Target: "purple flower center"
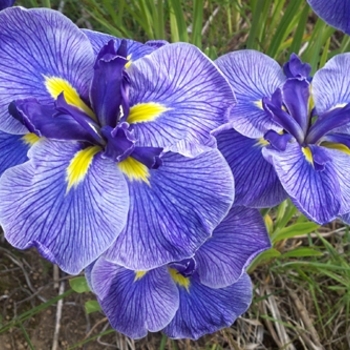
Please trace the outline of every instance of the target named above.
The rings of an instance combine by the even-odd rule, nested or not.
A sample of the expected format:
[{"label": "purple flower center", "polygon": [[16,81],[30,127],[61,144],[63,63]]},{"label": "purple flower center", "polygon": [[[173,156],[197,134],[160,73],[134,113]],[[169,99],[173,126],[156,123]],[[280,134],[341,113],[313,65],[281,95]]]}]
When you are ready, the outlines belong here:
[{"label": "purple flower center", "polygon": [[190,259],[185,259],[179,262],[174,262],[170,264],[169,263],[169,267],[178,271],[181,275],[185,277],[189,277],[193,275],[197,268],[197,264],[195,259],[193,258],[188,258]]},{"label": "purple flower center", "polygon": [[340,132],[340,127],[350,123],[350,103],[343,107],[335,108],[317,117],[314,116],[314,110],[309,111],[310,97],[310,83],[306,77],[293,77],[286,80],[283,86],[277,89],[270,99],[267,98],[263,99],[263,108],[270,115],[273,120],[281,126],[284,130],[282,134],[277,133],[272,130],[268,131],[264,136],[271,146],[280,151],[284,151],[288,142],[293,138],[303,147],[312,144],[320,144],[325,141],[350,144],[350,138]]},{"label": "purple flower center", "polygon": [[59,94],[55,102],[50,104],[41,104],[35,99],[16,100],[11,103],[9,107],[10,114],[26,126],[29,131],[36,134],[40,137],[57,140],[73,140],[101,146],[104,156],[110,158],[116,162],[120,162],[131,156],[150,168],[157,168],[161,163],[159,158],[162,148],[146,147],[138,146],[132,129],[126,121],[130,111],[129,100],[130,79],[124,67],[127,62],[127,43],[124,39],[116,51],[115,42],[111,39],[100,51],[93,66],[94,72],[89,92],[90,99],[87,103],[94,113],[96,120],[92,119],[83,109],[68,103],[63,92]]}]

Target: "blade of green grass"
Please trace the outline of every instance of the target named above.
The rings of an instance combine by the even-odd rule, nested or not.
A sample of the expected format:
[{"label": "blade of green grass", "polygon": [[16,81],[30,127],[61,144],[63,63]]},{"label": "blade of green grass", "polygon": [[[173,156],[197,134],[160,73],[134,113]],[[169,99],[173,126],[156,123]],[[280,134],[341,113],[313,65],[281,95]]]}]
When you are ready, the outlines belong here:
[{"label": "blade of green grass", "polygon": [[193,44],[200,48],[202,47],[202,35],[201,35],[203,23],[203,0],[194,0],[193,2],[193,6],[192,21],[193,19],[192,28],[192,33],[191,40],[192,44]]},{"label": "blade of green grass", "polygon": [[171,38],[173,42],[175,42],[179,41],[188,42],[189,40],[187,30],[187,28],[184,16],[183,9],[181,5],[181,1],[175,0],[169,0],[168,3],[170,10],[170,18]]},{"label": "blade of green grass", "polygon": [[293,53],[294,53],[298,54],[300,50],[306,26],[306,24],[308,20],[308,16],[310,9],[309,7],[306,3],[299,18],[299,22],[296,30],[293,37],[293,40],[288,52],[288,57]]},{"label": "blade of green grass", "polygon": [[299,15],[298,17],[300,5],[304,2],[301,0],[294,0],[289,2],[285,10],[284,15],[280,19],[279,25],[277,26],[275,34],[271,41],[270,46],[267,52],[268,55],[275,59],[279,55],[280,51],[280,47],[298,21]]}]

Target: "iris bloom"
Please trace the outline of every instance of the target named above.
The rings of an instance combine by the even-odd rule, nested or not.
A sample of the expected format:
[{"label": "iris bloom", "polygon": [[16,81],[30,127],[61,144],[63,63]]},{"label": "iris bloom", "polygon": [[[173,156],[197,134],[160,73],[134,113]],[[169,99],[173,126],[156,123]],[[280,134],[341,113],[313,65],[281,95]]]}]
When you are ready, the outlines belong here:
[{"label": "iris bloom", "polygon": [[291,59],[282,70],[275,61],[261,53],[248,50],[228,54],[218,59],[217,63],[229,80],[235,89],[238,103],[231,111],[229,119],[232,127],[218,134],[218,145],[231,166],[236,182],[237,203],[254,206],[268,206],[278,203],[288,195],[296,206],[310,219],[321,224],[328,222],[350,211],[350,138],[349,134],[350,112],[350,80],[349,76],[350,58],[348,54],[339,55],[332,59],[316,73],[311,84],[309,79],[310,67],[302,63],[296,55],[292,55]]},{"label": "iris bloom", "polygon": [[140,338],[146,336],[147,331],[155,332],[164,328],[164,333],[173,338],[185,338],[196,339],[205,334],[214,332],[224,327],[230,326],[249,306],[252,296],[252,287],[249,277],[244,271],[253,258],[262,251],[270,247],[269,238],[263,221],[258,210],[240,207],[234,207],[214,231],[213,236],[204,243],[192,258],[173,263],[148,271],[133,271],[107,261],[103,258],[99,258],[94,265],[89,267],[86,272],[87,279],[101,306],[114,328],[132,338]]},{"label": "iris bloom", "polygon": [[[89,31],[83,32],[59,12],[46,9],[27,10],[13,7],[0,12],[0,126],[2,133],[0,148],[6,148],[11,155],[1,152],[2,169],[7,168],[0,180],[0,221],[8,241],[21,250],[35,245],[44,257],[57,264],[65,271],[72,274],[78,273],[109,248],[107,258],[129,268],[148,269],[190,256],[211,235],[213,230],[227,213],[233,201],[233,180],[228,165],[209,139],[210,131],[222,123],[224,115],[234,98],[231,88],[216,66],[194,46],[182,43],[165,45],[159,48],[130,41],[112,40],[109,36]],[[10,162],[23,163],[28,147],[24,143],[30,144],[29,161],[15,166]]]},{"label": "iris bloom", "polygon": [[329,24],[334,27],[341,30],[346,33],[350,35],[350,5],[348,0],[334,0],[330,1],[326,0],[307,0],[307,1],[316,14]]}]

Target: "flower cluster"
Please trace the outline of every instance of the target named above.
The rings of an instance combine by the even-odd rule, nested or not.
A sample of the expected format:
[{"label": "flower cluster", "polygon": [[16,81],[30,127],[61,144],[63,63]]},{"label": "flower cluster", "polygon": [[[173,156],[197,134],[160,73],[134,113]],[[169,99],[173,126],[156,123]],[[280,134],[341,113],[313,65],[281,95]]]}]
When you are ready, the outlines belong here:
[{"label": "flower cluster", "polygon": [[194,339],[230,325],[249,307],[252,297],[252,286],[246,270],[253,258],[270,247],[269,237],[258,208],[273,207],[289,197],[298,209],[313,221],[322,224],[339,217],[350,223],[350,73],[350,54],[341,54],[332,59],[311,78],[311,67],[293,54],[283,68],[267,55],[251,50],[234,51],[213,62],[192,44],[151,41],[145,44],[79,28],[59,12],[46,9],[7,8],[13,1],[0,2],[0,224],[9,243],[20,249],[35,247],[47,259],[69,274],[85,273],[88,282],[113,328],[133,338],[142,338],[149,332],[163,331],[169,337]]},{"label": "flower cluster", "polygon": [[235,96],[229,83],[217,66],[193,45],[182,43],[171,44],[161,41],[142,44],[79,28],[60,13],[46,9],[26,9],[14,7],[0,11],[0,222],[9,243],[20,249],[36,247],[43,256],[69,274],[78,274],[85,268],[89,283],[114,328],[134,338],[144,337],[148,331],[162,330],[172,338],[186,337],[196,339],[202,335],[232,324],[249,306],[252,296],[251,282],[245,271],[250,261],[271,244],[263,221],[258,210],[232,206],[234,198],[234,182],[231,170],[219,149],[211,132],[227,122],[229,110],[235,103]]}]

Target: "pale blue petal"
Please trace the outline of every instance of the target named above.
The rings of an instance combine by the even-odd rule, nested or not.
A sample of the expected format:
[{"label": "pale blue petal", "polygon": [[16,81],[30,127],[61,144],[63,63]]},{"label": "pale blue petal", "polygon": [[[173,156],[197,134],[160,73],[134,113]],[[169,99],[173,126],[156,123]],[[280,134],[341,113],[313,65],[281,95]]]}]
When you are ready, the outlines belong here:
[{"label": "pale blue petal", "polygon": [[82,149],[82,145],[78,143],[65,143],[49,141],[41,141],[32,147],[28,154],[30,161],[9,169],[2,176],[0,182],[0,223],[4,230],[6,239],[16,248],[23,249],[35,246],[45,258],[58,265],[67,273],[76,274],[91,263],[111,245],[125,225],[129,206],[128,189],[123,176],[114,163],[107,159],[103,159],[100,154],[96,154],[84,178],[68,190],[67,168],[77,152]]},{"label": "pale blue petal", "polygon": [[180,261],[192,255],[198,248],[212,233],[214,229],[225,216],[232,205],[234,194],[234,185],[231,171],[220,153],[216,150],[211,150],[203,153],[194,158],[189,158],[173,153],[166,153],[161,159],[163,164],[157,169],[150,170],[149,183],[137,181],[129,181],[130,203],[130,209],[126,228],[106,254],[107,259],[134,270],[145,270],[160,266],[175,261]]},{"label": "pale blue petal", "polygon": [[231,110],[229,119],[236,130],[247,137],[256,138],[262,137],[266,131],[272,129],[277,130],[281,129],[264,110],[261,102],[263,98],[271,97],[275,90],[283,84],[286,79],[282,69],[276,61],[264,54],[253,50],[239,50],[219,57],[215,62],[222,71],[229,81],[235,93],[238,103]]},{"label": "pale blue petal", "polygon": [[0,130],[12,133],[23,134],[27,132],[25,127],[8,114],[8,104],[16,99],[36,98],[43,103],[48,103],[54,101],[45,86],[45,77],[57,77],[68,81],[84,98],[88,98],[88,90],[93,71],[93,63],[94,57],[90,42],[77,26],[66,17],[57,11],[42,8],[28,10],[21,7],[12,7],[0,12]]}]

